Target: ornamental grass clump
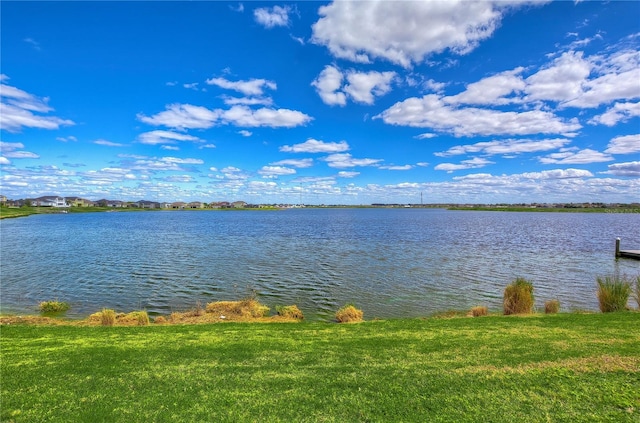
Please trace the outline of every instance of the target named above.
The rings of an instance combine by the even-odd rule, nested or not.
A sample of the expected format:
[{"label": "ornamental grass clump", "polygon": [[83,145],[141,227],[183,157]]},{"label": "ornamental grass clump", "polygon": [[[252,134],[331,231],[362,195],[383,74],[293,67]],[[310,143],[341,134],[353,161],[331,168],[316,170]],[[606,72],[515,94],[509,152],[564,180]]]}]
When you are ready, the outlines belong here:
[{"label": "ornamental grass clump", "polygon": [[597,292],[597,299],[598,297],[600,311],[604,313],[609,312],[623,311],[626,310],[628,300],[632,292],[631,283],[623,277],[617,276],[605,276],[603,277],[597,277],[597,283],[598,287]]},{"label": "ornamental grass clump", "polygon": [[545,302],[545,314],[555,314],[559,312],[560,308],[560,304],[559,300],[555,299],[551,300],[549,300]]},{"label": "ornamental grass clump", "polygon": [[361,322],[363,319],[363,311],[358,309],[352,304],[348,304],[339,309],[336,313],[335,317],[338,323],[352,323]]},{"label": "ornamental grass clump", "polygon": [[530,282],[523,278],[518,278],[505,288],[503,302],[504,315],[521,314],[529,314],[533,312],[534,301],[533,290],[533,286]]},{"label": "ornamental grass clump", "polygon": [[116,320],[119,325],[134,326],[146,326],[150,324],[150,320],[147,311],[134,311],[129,313],[116,316]]},{"label": "ornamental grass clump", "polygon": [[232,318],[246,319],[249,318],[258,318],[268,316],[270,308],[261,304],[254,297],[240,301],[221,301],[209,303],[206,306],[206,312],[222,316],[227,319]]},{"label": "ornamental grass clump", "polygon": [[69,304],[65,302],[61,302],[56,300],[57,301],[44,301],[39,304],[39,308],[42,313],[60,313],[65,312],[71,308]]},{"label": "ornamental grass clump", "polygon": [[277,306],[276,311],[279,316],[286,318],[302,320],[305,318],[301,310],[295,305],[291,305],[289,306]]},{"label": "ornamental grass clump", "polygon": [[485,306],[476,306],[471,309],[471,315],[474,317],[488,316],[488,308]]},{"label": "ornamental grass clump", "polygon": [[103,309],[101,313],[100,312],[100,317],[101,325],[104,326],[112,326],[115,324],[116,318],[116,314],[114,310],[112,309]]}]

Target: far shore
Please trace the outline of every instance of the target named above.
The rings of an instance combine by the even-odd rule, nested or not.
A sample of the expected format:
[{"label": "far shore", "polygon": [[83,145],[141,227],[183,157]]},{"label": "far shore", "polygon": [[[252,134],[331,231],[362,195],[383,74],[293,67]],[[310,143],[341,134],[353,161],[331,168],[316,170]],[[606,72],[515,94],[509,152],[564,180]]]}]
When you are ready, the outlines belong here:
[{"label": "far shore", "polygon": [[[463,205],[419,204],[406,205],[390,204],[381,204],[377,205],[306,205],[296,208],[316,209],[321,208],[325,209],[330,208],[365,208],[382,209],[394,208],[411,209],[416,208],[443,209],[455,211],[490,211],[513,212],[540,212],[571,213],[640,213],[640,205],[623,205],[615,207],[608,206],[596,207],[569,206],[565,207],[544,207],[509,205]],[[95,212],[179,212],[212,211],[224,212],[235,211],[263,211],[286,210],[288,208],[272,207],[250,208],[210,208],[188,209],[155,209],[128,207],[117,208],[109,207],[68,207],[64,208],[46,207],[5,207],[0,207],[0,219],[23,217],[38,214],[90,213]]]}]

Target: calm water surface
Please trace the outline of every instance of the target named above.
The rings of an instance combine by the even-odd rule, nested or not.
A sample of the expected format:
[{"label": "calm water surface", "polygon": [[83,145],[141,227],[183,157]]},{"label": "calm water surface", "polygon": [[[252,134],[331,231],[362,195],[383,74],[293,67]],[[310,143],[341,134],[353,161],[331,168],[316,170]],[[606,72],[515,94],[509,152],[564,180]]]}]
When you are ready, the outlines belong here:
[{"label": "calm water surface", "polygon": [[55,298],[72,303],[71,316],[85,316],[106,307],[122,311],[145,309],[155,315],[190,309],[197,303],[244,298],[254,289],[267,306],[297,304],[309,319],[330,319],[337,308],[351,301],[364,310],[365,318],[416,317],[450,309],[466,309],[481,304],[500,311],[503,288],[517,276],[533,280],[538,308],[548,299],[558,298],[564,310],[579,309],[597,310],[595,291],[596,276],[610,274],[640,275],[640,261],[613,258],[615,237],[621,237],[623,248],[640,248],[640,214],[524,213],[453,211],[426,209],[301,209],[281,211],[98,213],[35,216],[1,220],[0,300],[1,312],[34,313],[39,301]]}]

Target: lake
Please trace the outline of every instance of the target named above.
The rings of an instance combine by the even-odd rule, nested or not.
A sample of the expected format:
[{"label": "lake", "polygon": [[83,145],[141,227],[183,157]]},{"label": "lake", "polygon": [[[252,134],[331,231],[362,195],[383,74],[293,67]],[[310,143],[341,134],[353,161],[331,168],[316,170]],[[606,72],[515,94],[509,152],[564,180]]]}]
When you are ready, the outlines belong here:
[{"label": "lake", "polygon": [[34,314],[40,301],[58,299],[72,304],[67,316],[82,317],[106,307],[126,312],[145,308],[152,315],[183,311],[212,301],[241,299],[255,292],[267,306],[297,304],[309,320],[330,320],[338,307],[350,302],[364,310],[365,319],[425,316],[450,309],[465,310],[477,305],[487,305],[491,311],[500,311],[504,287],[517,277],[524,277],[533,282],[537,309],[543,309],[545,300],[559,298],[563,310],[599,310],[595,293],[597,276],[615,274],[640,275],[640,261],[614,258],[615,237],[622,237],[622,249],[640,249],[640,214],[448,211],[441,209],[306,209],[273,211],[195,211],[127,212],[41,215],[0,221],[0,306],[3,313]]}]

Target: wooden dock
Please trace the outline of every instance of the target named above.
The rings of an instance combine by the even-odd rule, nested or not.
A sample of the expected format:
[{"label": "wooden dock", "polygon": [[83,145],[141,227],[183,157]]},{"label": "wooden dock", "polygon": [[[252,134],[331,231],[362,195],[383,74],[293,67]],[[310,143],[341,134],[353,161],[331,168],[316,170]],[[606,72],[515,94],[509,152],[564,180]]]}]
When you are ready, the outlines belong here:
[{"label": "wooden dock", "polygon": [[621,250],[620,247],[620,238],[616,238],[615,257],[618,258],[628,258],[640,260],[640,250]]}]

